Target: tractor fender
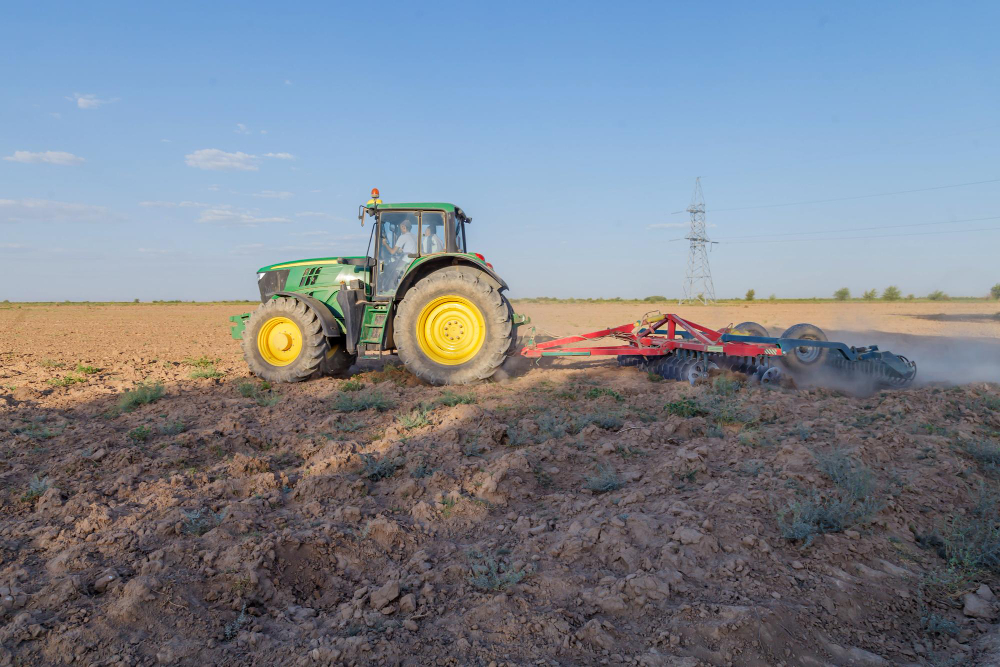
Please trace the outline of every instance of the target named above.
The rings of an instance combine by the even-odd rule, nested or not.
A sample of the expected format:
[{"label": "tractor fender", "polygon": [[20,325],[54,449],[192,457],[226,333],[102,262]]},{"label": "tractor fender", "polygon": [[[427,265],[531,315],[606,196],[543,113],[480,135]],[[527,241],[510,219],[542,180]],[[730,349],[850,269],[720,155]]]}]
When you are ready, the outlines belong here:
[{"label": "tractor fender", "polygon": [[281,291],[273,294],[274,298],[281,296],[295,299],[303,303],[317,314],[321,324],[324,335],[328,337],[340,337],[344,332],[343,328],[328,305],[311,296],[295,292]]},{"label": "tractor fender", "polygon": [[427,275],[437,270],[450,266],[462,266],[474,269],[485,275],[494,288],[499,291],[508,289],[508,285],[501,279],[495,271],[484,265],[466,258],[452,255],[426,261],[404,276],[396,290],[396,299],[401,298],[413,284]]}]

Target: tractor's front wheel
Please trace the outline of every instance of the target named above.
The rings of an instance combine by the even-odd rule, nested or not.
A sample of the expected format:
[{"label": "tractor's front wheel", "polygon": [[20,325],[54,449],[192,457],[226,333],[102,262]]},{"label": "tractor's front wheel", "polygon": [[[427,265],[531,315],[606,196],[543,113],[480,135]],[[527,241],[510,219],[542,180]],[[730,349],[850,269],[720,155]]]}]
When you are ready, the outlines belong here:
[{"label": "tractor's front wheel", "polygon": [[398,307],[393,324],[394,339],[400,358],[408,370],[423,380],[435,385],[463,384],[491,377],[501,365],[512,349],[515,331],[511,306],[505,297],[477,271],[460,267],[450,267],[438,271],[421,280],[407,292]]},{"label": "tractor's front wheel", "polygon": [[254,374],[270,382],[298,382],[308,378],[320,370],[329,347],[317,315],[302,302],[286,297],[271,300],[257,308],[251,315],[244,330],[242,346],[248,366]]}]

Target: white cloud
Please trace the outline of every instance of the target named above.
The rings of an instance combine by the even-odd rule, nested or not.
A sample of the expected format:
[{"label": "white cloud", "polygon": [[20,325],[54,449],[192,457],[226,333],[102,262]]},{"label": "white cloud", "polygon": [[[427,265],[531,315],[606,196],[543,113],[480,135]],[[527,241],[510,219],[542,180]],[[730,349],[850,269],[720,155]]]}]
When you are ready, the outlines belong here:
[{"label": "white cloud", "polygon": [[293,82],[291,80],[287,79],[285,79],[284,82],[285,85],[289,86],[293,85]]},{"label": "white cloud", "polygon": [[268,131],[266,130],[260,130],[260,134],[263,135],[269,134],[268,133]]},{"label": "white cloud", "polygon": [[222,205],[209,208],[202,211],[198,219],[198,223],[208,223],[230,225],[245,225],[250,226],[267,223],[290,223],[291,219],[277,216],[265,217],[257,215],[256,211],[239,210],[230,205]]},{"label": "white cloud", "polygon": [[267,153],[263,155],[266,157],[278,159],[285,160],[293,160],[296,158],[292,154],[285,152],[280,152],[278,153]]},{"label": "white cloud", "polygon": [[647,225],[646,230],[662,229],[667,229],[684,228],[688,226],[688,224],[679,222],[677,223],[658,223]]},{"label": "white cloud", "polygon": [[187,165],[193,167],[206,170],[229,170],[258,171],[257,156],[239,152],[231,153],[216,149],[199,149],[185,156]]},{"label": "white cloud", "polygon": [[163,143],[172,143],[172,140],[164,138],[160,140]]},{"label": "white cloud", "polygon": [[75,101],[79,109],[95,109],[101,106],[119,101],[120,98],[104,99],[100,99],[94,94],[86,94],[74,93],[73,96],[65,98],[68,100]]},{"label": "white cloud", "polygon": [[240,134],[248,135],[252,133],[245,124],[241,123],[237,123],[234,132]]},{"label": "white cloud", "polygon": [[141,247],[137,249],[137,252],[145,254],[167,254],[173,252],[168,249],[158,249]]},{"label": "white cloud", "polygon": [[325,230],[317,230],[315,231],[309,231],[293,233],[292,236],[329,236],[332,232]]},{"label": "white cloud", "polygon": [[23,244],[15,243],[0,243],[0,249],[19,249],[27,247]]},{"label": "white cloud", "polygon": [[117,219],[107,207],[85,204],[62,202],[38,199],[24,199],[18,200],[0,199],[0,223],[26,223],[30,222],[45,223],[80,222],[105,222]]},{"label": "white cloud", "polygon": [[285,200],[294,196],[292,192],[282,191],[264,190],[252,195],[254,197],[260,198],[279,199]]},{"label": "white cloud", "polygon": [[29,152],[31,151],[15,151],[13,155],[2,158],[7,161],[38,164],[42,163],[66,166],[79,164],[85,162],[84,158],[79,157],[67,152],[59,151]]},{"label": "white cloud", "polygon": [[210,204],[192,201],[171,202],[169,201],[142,201],[138,204],[143,207],[160,208],[206,208],[213,205]]},{"label": "white cloud", "polygon": [[57,120],[61,119],[61,114],[57,112],[50,112],[48,115],[53,118]]},{"label": "white cloud", "polygon": [[215,184],[214,184],[207,187],[207,190],[212,191],[218,191],[221,189],[219,185]]}]

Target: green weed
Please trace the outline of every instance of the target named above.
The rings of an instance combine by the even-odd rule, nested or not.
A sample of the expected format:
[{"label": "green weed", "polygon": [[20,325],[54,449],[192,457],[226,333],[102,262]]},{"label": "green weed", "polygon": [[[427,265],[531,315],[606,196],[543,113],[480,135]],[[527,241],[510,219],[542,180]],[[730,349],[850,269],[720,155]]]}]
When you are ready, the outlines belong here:
[{"label": "green weed", "polygon": [[611,492],[622,488],[625,484],[620,478],[612,467],[602,465],[598,467],[595,475],[587,477],[584,484],[585,488],[597,494]]},{"label": "green weed", "polygon": [[596,399],[607,396],[612,398],[618,402],[622,402],[624,399],[620,393],[608,387],[594,387],[587,391],[585,395],[587,399]]},{"label": "green weed", "polygon": [[50,486],[50,482],[48,478],[39,478],[37,473],[30,478],[28,489],[21,497],[21,501],[26,502],[31,502],[43,495]]},{"label": "green weed", "polygon": [[86,382],[86,378],[72,373],[67,373],[63,378],[51,378],[47,381],[49,385],[60,387],[67,387],[74,384]]},{"label": "green weed", "polygon": [[394,404],[379,391],[367,393],[348,394],[342,393],[338,394],[334,401],[333,408],[340,412],[355,412],[373,409],[378,412],[384,412],[390,410]]},{"label": "green weed", "polygon": [[131,442],[138,443],[147,441],[153,431],[147,425],[141,425],[128,432],[127,437]]},{"label": "green weed", "polygon": [[354,379],[349,379],[342,383],[339,390],[346,392],[354,392],[359,391],[363,389],[365,385],[361,381]]},{"label": "green weed", "polygon": [[76,371],[83,374],[88,375],[99,373],[103,369],[95,366],[86,365],[79,363],[76,367]]},{"label": "green weed", "polygon": [[203,355],[197,358],[189,357],[185,358],[182,363],[186,365],[198,368],[211,368],[221,360],[217,358],[213,359]]},{"label": "green weed", "polygon": [[474,394],[457,394],[447,389],[443,394],[434,400],[434,404],[441,405],[449,407],[453,407],[460,404],[475,404],[477,400]]},{"label": "green weed", "polygon": [[245,398],[252,398],[260,407],[269,407],[275,405],[281,400],[281,396],[272,390],[270,383],[266,382],[257,383],[250,381],[239,382],[237,387],[238,392]]},{"label": "green weed", "polygon": [[359,473],[371,481],[377,481],[388,478],[394,475],[399,466],[396,462],[385,458],[377,459],[372,454],[361,454],[362,467]]},{"label": "green weed", "polygon": [[669,414],[687,418],[704,415],[708,412],[692,399],[688,397],[685,397],[673,402],[667,403],[665,407]]},{"label": "green weed", "polygon": [[209,366],[204,368],[199,368],[193,371],[189,374],[189,378],[194,379],[212,379],[222,377],[224,374],[213,367]]},{"label": "green weed", "polygon": [[141,382],[132,389],[125,391],[119,398],[113,411],[117,413],[127,412],[131,412],[142,405],[149,404],[163,397],[165,390],[164,385],[158,382],[153,383]]},{"label": "green weed", "polygon": [[472,586],[481,591],[502,591],[522,581],[528,574],[524,571],[515,571],[507,560],[497,555],[491,555],[485,556],[477,551],[471,551],[466,554],[470,562],[471,572],[469,582]]}]

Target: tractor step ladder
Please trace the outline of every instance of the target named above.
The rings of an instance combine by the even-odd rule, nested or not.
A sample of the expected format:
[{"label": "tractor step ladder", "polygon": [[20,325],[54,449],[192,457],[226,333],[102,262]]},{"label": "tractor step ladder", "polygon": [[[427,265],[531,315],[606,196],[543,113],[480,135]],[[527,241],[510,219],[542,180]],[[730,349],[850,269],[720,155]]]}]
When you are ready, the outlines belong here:
[{"label": "tractor step ladder", "polygon": [[378,303],[374,304],[366,304],[362,324],[358,345],[364,352],[362,356],[366,358],[378,358],[379,354],[384,345],[385,329],[387,322],[389,307],[389,303]]}]

